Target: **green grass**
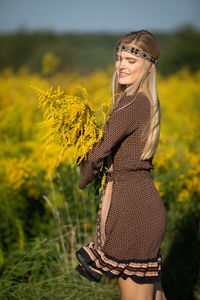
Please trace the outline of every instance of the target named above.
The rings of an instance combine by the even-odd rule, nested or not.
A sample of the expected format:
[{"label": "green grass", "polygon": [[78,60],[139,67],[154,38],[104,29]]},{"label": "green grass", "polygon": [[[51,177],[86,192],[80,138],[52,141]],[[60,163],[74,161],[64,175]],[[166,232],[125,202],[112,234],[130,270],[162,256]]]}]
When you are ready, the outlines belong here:
[{"label": "green grass", "polygon": [[69,261],[71,254],[68,252],[68,257],[64,259],[58,250],[58,246],[61,242],[59,238],[58,239],[48,240],[44,240],[39,243],[36,241],[32,241],[32,245],[26,251],[13,253],[10,257],[11,264],[9,266],[3,273],[1,277],[0,292],[0,299],[27,300],[29,299],[34,300],[42,300],[46,299],[50,300],[75,299],[95,299],[99,300],[108,299],[116,300],[120,299],[118,287],[116,278],[113,280],[103,277],[100,283],[91,282],[79,274],[75,269],[75,267],[78,263],[78,261],[73,264]]}]

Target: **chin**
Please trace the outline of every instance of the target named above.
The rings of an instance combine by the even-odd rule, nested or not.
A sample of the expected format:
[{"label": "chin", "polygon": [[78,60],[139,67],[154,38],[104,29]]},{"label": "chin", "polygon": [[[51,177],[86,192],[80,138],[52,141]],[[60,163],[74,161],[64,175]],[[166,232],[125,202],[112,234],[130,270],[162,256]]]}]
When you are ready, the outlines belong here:
[{"label": "chin", "polygon": [[131,83],[125,80],[118,80],[118,83],[122,85],[131,85],[132,83],[131,81]]},{"label": "chin", "polygon": [[128,80],[124,78],[118,78],[118,82],[122,84],[127,84]]}]

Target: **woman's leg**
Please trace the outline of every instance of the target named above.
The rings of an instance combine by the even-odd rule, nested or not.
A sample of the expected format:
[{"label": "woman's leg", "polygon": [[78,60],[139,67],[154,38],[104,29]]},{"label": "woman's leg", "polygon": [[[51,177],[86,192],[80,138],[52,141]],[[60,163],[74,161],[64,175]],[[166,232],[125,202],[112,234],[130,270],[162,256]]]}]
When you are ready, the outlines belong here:
[{"label": "woman's leg", "polygon": [[119,277],[118,280],[119,288],[120,290],[121,300],[153,300],[154,287],[154,283],[149,283],[139,284],[135,282],[130,278],[127,278],[125,281],[123,278]]},{"label": "woman's leg", "polygon": [[153,299],[156,300],[167,300],[165,296],[164,291],[163,292],[161,281],[157,282],[156,282],[154,286],[154,295]]}]

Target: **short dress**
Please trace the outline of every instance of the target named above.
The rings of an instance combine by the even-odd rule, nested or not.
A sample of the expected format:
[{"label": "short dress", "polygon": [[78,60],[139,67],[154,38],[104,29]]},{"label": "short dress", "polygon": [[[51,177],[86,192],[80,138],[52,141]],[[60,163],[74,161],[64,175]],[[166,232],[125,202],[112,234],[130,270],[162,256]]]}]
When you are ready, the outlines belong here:
[{"label": "short dress", "polygon": [[134,96],[123,96],[110,114],[108,119],[104,127],[104,132],[102,137],[93,147],[88,153],[87,158],[81,162],[80,167],[81,179],[78,186],[82,190],[97,177],[98,173],[104,159],[106,159],[109,169],[99,205],[97,218],[96,229],[94,240],[84,245],[76,252],[76,256],[79,262],[75,269],[84,277],[91,281],[100,282],[103,274],[110,279],[120,277],[124,279],[130,278],[137,283],[152,283],[160,280],[162,268],[162,257],[160,247],[166,231],[167,223],[167,213],[161,197],[152,180],[150,170],[155,168],[152,163],[153,158],[145,160],[140,159],[147,137],[143,138],[144,130],[148,130],[150,117],[151,104],[148,98],[143,93],[139,93]]}]

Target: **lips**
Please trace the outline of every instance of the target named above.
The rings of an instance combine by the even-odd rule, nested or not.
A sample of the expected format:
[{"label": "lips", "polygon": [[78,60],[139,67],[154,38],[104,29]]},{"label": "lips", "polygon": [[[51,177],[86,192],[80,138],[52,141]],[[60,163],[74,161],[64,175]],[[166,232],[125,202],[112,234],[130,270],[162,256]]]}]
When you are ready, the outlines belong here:
[{"label": "lips", "polygon": [[129,74],[124,72],[120,72],[119,75],[119,77],[124,77],[129,75]]}]

